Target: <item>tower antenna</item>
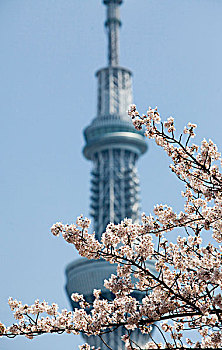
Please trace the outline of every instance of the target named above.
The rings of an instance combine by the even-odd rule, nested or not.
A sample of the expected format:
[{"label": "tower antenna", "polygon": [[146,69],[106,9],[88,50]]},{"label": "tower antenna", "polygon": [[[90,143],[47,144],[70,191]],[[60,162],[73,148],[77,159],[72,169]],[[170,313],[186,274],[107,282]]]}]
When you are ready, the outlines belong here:
[{"label": "tower antenna", "polygon": [[119,8],[122,3],[122,0],[105,0],[103,1],[107,8],[107,19],[105,23],[105,27],[107,28],[108,38],[108,65],[111,66],[118,66],[119,62],[119,29],[121,25],[120,16],[120,10]]}]

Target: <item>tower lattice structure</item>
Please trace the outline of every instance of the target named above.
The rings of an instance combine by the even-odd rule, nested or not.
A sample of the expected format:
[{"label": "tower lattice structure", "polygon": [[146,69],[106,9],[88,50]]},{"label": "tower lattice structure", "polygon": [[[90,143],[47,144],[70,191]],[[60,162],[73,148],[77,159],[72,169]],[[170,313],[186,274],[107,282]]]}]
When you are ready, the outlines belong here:
[{"label": "tower lattice structure", "polygon": [[138,220],[139,212],[139,182],[137,173],[136,162],[139,156],[146,151],[147,146],[141,133],[136,131],[127,113],[129,106],[133,102],[132,93],[132,73],[127,69],[119,66],[119,29],[121,25],[120,16],[120,6],[123,0],[104,0],[104,3],[107,7],[107,18],[105,24],[108,36],[108,66],[99,70],[96,74],[98,81],[97,115],[90,125],[86,128],[84,132],[86,143],[84,150],[85,157],[93,162],[93,167],[91,185],[91,215],[94,219],[94,226],[98,239],[109,222],[118,223],[126,217],[130,218],[134,221]]},{"label": "tower lattice structure", "polygon": [[[133,102],[132,93],[132,74],[130,70],[119,66],[119,30],[121,25],[120,16],[120,6],[123,0],[102,0],[107,8],[107,16],[105,24],[108,37],[108,66],[99,70],[96,74],[98,81],[97,114],[91,123],[84,131],[86,144],[83,151],[86,158],[92,161],[93,167],[91,174],[91,215],[94,220],[94,229],[98,240],[110,222],[119,223],[125,218],[131,218],[135,223],[139,218],[139,182],[136,165],[138,158],[148,149],[142,133],[135,129],[127,113],[129,106]],[[102,260],[91,261],[81,258],[68,265],[66,270],[67,280],[66,289],[73,308],[77,306],[70,297],[73,292],[83,294],[88,302],[93,302],[93,288],[101,289],[103,297],[114,298],[111,294],[103,285],[103,281],[116,271],[116,267]],[[124,350],[124,344],[121,340],[121,335],[126,333],[124,329],[120,327],[114,332],[104,335],[105,340],[113,350]],[[88,343],[104,350],[108,349],[102,342],[98,336],[84,337]],[[133,338],[139,344],[143,345],[147,340],[139,331],[133,331]],[[154,270],[152,262],[147,262],[150,269]]]}]

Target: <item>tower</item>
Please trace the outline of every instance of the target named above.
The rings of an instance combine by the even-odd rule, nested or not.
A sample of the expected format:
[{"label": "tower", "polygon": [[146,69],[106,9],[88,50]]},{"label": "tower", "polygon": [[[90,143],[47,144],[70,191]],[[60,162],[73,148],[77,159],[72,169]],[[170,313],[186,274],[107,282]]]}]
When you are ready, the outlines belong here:
[{"label": "tower", "polygon": [[[107,16],[105,24],[108,37],[108,66],[97,71],[96,76],[98,80],[97,114],[90,125],[85,129],[84,134],[86,144],[83,151],[85,157],[93,163],[91,183],[91,215],[94,220],[94,229],[99,240],[107,225],[111,222],[118,223],[126,217],[131,218],[135,223],[139,218],[139,182],[137,174],[136,162],[141,154],[145,152],[147,147],[142,133],[135,129],[128,115],[127,111],[132,101],[132,73],[127,69],[119,66],[119,30],[121,25],[120,16],[120,6],[123,0],[102,0],[107,8]],[[92,302],[94,298],[92,293],[94,288],[101,289],[103,297],[112,298],[111,294],[103,285],[103,281],[115,272],[116,267],[102,260],[91,261],[81,258],[68,265],[66,270],[67,280],[66,288],[69,298],[74,291],[83,294],[88,302]],[[113,350],[120,350],[124,348],[124,344],[120,338],[126,331],[122,328],[118,328],[114,333],[106,333],[105,340]],[[84,337],[88,343],[104,350],[107,348],[98,337]],[[137,331],[133,331],[133,337],[137,343],[142,344],[148,340]],[[148,262],[149,268],[153,270],[153,264]],[[78,306],[70,299],[73,308]]]},{"label": "tower", "polygon": [[139,156],[146,151],[147,146],[141,133],[136,131],[127,113],[130,104],[132,104],[132,73],[127,69],[119,66],[119,29],[121,25],[119,10],[122,0],[104,0],[104,3],[107,7],[107,18],[105,24],[107,30],[108,40],[108,66],[99,70],[96,74],[98,81],[97,115],[90,125],[86,128],[84,132],[86,143],[84,150],[85,157],[93,162],[93,166],[91,186],[91,214],[94,219],[94,228],[98,239],[109,222],[119,223],[125,217],[132,218],[133,222],[138,219],[139,211],[139,201],[138,197],[139,185],[135,164]]}]

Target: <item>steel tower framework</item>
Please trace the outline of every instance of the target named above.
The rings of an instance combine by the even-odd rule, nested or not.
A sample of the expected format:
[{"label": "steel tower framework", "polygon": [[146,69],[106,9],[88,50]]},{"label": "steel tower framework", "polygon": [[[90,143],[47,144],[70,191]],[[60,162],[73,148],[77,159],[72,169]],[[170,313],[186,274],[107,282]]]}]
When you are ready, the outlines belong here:
[{"label": "steel tower framework", "polygon": [[121,25],[119,9],[123,0],[104,0],[104,3],[107,7],[107,18],[105,24],[108,36],[108,66],[99,70],[96,74],[98,81],[97,115],[90,125],[84,132],[86,143],[84,150],[84,154],[86,158],[93,161],[93,166],[91,186],[91,214],[94,219],[94,226],[98,239],[109,222],[118,223],[126,217],[130,218],[134,221],[138,220],[139,210],[139,182],[135,165],[138,158],[141,154],[145,152],[147,147],[142,134],[135,130],[127,113],[129,106],[132,102],[132,73],[127,69],[119,66],[119,29]]},{"label": "steel tower framework", "polygon": [[[120,6],[123,0],[102,0],[107,8],[107,18],[105,24],[108,37],[108,66],[99,70],[96,74],[98,81],[97,115],[89,126],[85,129],[84,133],[86,144],[83,151],[86,158],[93,162],[93,166],[91,182],[91,215],[94,220],[94,229],[99,240],[107,225],[111,222],[118,223],[126,217],[131,218],[134,222],[138,220],[139,212],[139,182],[137,172],[136,163],[140,155],[148,149],[142,133],[135,129],[128,115],[127,111],[132,101],[132,73],[127,69],[119,66],[119,29],[121,25],[120,16]],[[69,298],[74,291],[83,294],[88,302],[94,301],[93,288],[101,289],[103,297],[113,298],[111,293],[104,288],[103,281],[115,272],[116,267],[102,260],[90,261],[82,258],[68,265],[66,270],[67,280],[66,288]],[[113,350],[119,350],[124,349],[124,345],[120,338],[126,332],[122,327],[114,332],[105,334],[105,340]],[[105,350],[108,349],[98,337],[91,336],[84,339],[90,344]],[[139,344],[143,345],[148,339],[135,330],[132,338]],[[154,271],[153,263],[148,262],[149,268]],[[73,308],[78,306],[70,299]]]}]

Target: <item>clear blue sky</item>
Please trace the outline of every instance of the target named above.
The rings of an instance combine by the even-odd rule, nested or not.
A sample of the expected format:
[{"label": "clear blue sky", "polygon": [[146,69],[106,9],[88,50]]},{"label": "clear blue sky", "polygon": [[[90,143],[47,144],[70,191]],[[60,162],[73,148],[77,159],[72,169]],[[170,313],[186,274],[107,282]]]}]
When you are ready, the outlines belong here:
[{"label": "clear blue sky", "polygon": [[[9,295],[30,304],[37,298],[55,301],[63,308],[69,306],[64,289],[65,279],[64,272],[65,266],[78,256],[73,247],[49,234],[51,225],[58,220],[71,223],[80,214],[89,215],[89,185],[91,164],[82,157],[83,140],[82,131],[96,114],[96,80],[93,72],[106,64],[106,39],[103,25],[105,18],[105,9],[100,0],[0,0],[0,115],[1,171],[0,194],[1,198],[0,219],[1,288],[0,293],[0,320],[8,324],[13,321],[6,301]],[[145,112],[148,106],[158,106],[162,115],[176,117],[178,129],[182,128],[187,122],[192,121],[198,124],[199,139],[211,137],[221,149],[222,109],[222,47],[221,43],[222,23],[222,0],[125,0],[121,9],[123,25],[121,31],[121,64],[134,72],[134,97],[140,111]],[[149,150],[139,163],[141,185],[142,209],[148,213],[155,203],[168,203],[179,209],[183,207],[180,197],[181,186],[168,169],[169,162],[160,150],[149,142]],[[31,341],[23,338],[0,340],[0,350],[77,349],[82,340],[73,335],[57,336],[45,335]]]}]

